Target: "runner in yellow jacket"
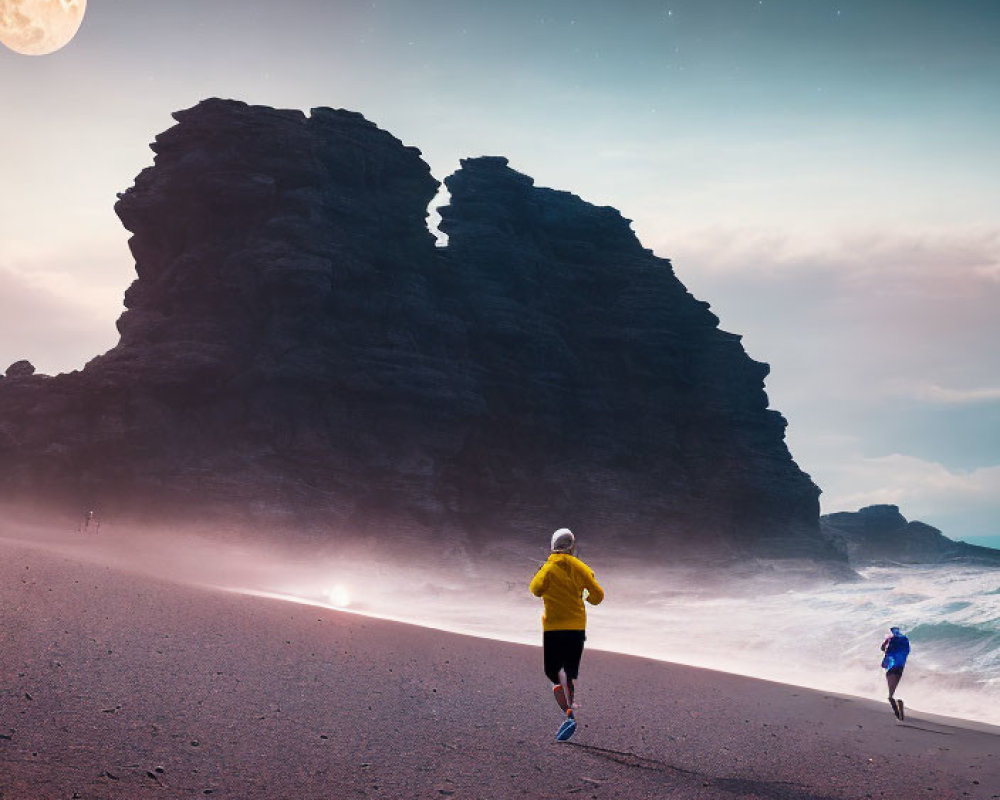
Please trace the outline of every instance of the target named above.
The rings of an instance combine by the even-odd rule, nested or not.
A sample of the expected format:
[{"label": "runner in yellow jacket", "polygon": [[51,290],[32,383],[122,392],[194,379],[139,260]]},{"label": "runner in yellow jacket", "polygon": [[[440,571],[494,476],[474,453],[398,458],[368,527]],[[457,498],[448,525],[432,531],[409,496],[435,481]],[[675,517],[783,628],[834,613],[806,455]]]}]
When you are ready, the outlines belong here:
[{"label": "runner in yellow jacket", "polygon": [[529,588],[532,594],[544,600],[543,625],[543,657],[545,674],[553,684],[553,694],[567,718],[556,737],[560,739],[569,739],[576,727],[573,711],[573,698],[585,641],[586,615],[584,598],[594,606],[604,599],[604,592],[589,566],[573,555],[575,548],[575,537],[569,529],[561,528],[552,535],[551,554],[532,579]]}]

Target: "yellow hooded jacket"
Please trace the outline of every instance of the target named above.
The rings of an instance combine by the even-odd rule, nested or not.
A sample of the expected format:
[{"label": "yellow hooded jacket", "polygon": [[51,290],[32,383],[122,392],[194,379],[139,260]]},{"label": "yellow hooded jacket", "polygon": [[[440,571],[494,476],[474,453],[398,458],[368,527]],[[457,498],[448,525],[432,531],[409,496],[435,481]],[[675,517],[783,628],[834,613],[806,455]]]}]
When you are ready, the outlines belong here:
[{"label": "yellow hooded jacket", "polygon": [[596,581],[593,571],[582,561],[566,553],[551,553],[547,561],[542,566],[531,581],[529,588],[532,594],[544,600],[543,627],[544,631],[565,630],[586,630],[586,613],[583,601],[585,589],[587,602],[597,605],[604,599],[604,591]]}]

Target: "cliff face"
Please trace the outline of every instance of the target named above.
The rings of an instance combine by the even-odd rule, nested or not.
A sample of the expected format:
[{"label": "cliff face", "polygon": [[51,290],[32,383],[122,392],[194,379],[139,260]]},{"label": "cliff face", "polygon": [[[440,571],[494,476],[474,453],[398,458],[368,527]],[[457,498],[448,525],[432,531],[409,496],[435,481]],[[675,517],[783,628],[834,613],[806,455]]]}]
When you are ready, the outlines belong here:
[{"label": "cliff face", "polygon": [[126,293],[120,344],[78,372],[49,378],[18,372],[0,380],[0,487],[7,499],[38,495],[71,505],[198,514],[216,511],[320,517],[337,530],[493,540],[571,525],[607,541],[694,553],[836,557],[818,529],[818,490],[794,463],[783,441],[784,418],[768,408],[762,382],[769,368],[748,358],[735,335],[719,331],[717,319],[679,283],[668,262],[645,251],[617,210],[591,206],[572,194],[539,188],[500,158],[469,159],[446,181],[452,201],[441,213],[449,245],[437,248],[426,226],[426,207],[439,187],[419,153],[353,112],[315,109],[309,115],[210,99],[175,115],[179,124],[155,138],[155,165],[143,171],[115,207],[131,238],[138,277]]},{"label": "cliff face", "polygon": [[[814,553],[818,490],[794,464],[783,442],[784,418],[768,408],[762,382],[769,368],[748,358],[735,335],[722,332],[707,303],[696,301],[676,278],[669,263],[643,248],[622,216],[612,208],[594,207],[569,193],[534,187],[531,179],[510,169],[502,157],[464,160],[460,171],[445,180],[453,200],[440,214],[450,243],[441,257],[466,301],[471,361],[482,368],[479,383],[487,411],[459,459],[463,475],[477,475],[491,498],[516,485],[524,506],[535,519],[549,513],[614,530],[616,535],[674,539],[674,548],[688,543],[748,546],[760,553]],[[478,509],[476,517],[504,509],[504,503]]]}]

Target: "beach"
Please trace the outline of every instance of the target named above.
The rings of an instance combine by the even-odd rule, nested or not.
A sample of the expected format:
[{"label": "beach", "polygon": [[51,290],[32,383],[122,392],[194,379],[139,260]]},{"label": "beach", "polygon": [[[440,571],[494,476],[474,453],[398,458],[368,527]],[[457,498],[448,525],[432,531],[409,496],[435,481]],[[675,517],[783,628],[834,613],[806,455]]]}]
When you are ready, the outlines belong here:
[{"label": "beach", "polygon": [[324,799],[349,798],[759,798],[763,800],[838,800],[850,798],[1000,798],[1000,728],[913,713],[897,722],[887,704],[589,648],[584,657],[578,691],[579,731],[569,744],[553,741],[560,717],[541,667],[541,649],[171,581],[9,539],[0,539],[0,670],[0,800],[203,797]]}]

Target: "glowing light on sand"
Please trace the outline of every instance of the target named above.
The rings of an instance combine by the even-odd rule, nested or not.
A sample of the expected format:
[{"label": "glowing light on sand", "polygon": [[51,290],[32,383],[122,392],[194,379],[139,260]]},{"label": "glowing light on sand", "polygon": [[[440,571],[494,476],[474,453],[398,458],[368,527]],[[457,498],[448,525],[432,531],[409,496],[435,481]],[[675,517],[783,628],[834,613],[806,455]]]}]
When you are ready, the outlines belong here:
[{"label": "glowing light on sand", "polygon": [[0,41],[13,51],[27,55],[45,55],[60,49],[73,39],[81,24],[86,8],[86,0],[0,0]]},{"label": "glowing light on sand", "polygon": [[330,605],[339,608],[345,608],[350,605],[350,594],[347,588],[341,584],[336,584],[325,591],[324,594]]}]

